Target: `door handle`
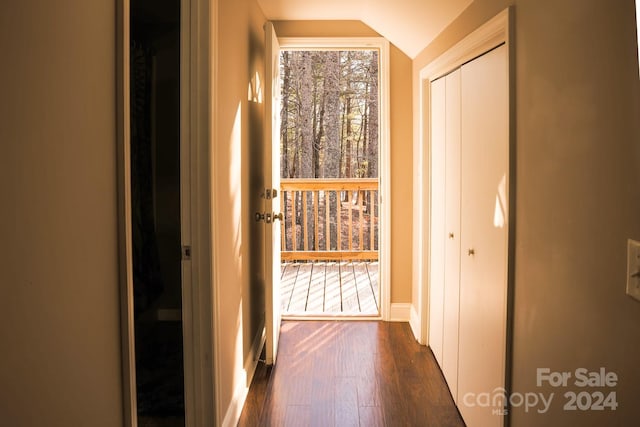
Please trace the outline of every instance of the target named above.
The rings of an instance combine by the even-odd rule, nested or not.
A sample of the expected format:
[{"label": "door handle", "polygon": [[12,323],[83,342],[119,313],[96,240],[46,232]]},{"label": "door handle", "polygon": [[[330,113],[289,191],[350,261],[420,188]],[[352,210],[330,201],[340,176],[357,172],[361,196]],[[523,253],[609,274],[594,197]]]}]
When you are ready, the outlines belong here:
[{"label": "door handle", "polygon": [[278,220],[283,221],[283,213],[278,213],[272,212],[274,213],[266,213],[265,216],[265,222],[268,224],[275,222],[275,220]]},{"label": "door handle", "polygon": [[284,219],[283,213],[268,213],[256,212],[254,216],[256,222],[264,221],[268,224],[272,223],[273,221],[278,220],[283,221]]},{"label": "door handle", "polygon": [[475,250],[473,248],[469,248],[471,249],[468,249],[468,255],[471,256],[475,255]]}]

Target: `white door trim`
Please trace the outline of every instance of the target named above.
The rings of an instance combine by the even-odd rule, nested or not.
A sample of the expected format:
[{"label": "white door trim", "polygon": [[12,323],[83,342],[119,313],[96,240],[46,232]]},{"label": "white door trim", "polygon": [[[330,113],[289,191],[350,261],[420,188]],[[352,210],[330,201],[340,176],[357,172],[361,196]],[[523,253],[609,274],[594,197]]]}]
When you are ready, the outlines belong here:
[{"label": "white door trim", "polygon": [[116,137],[118,236],[121,342],[123,393],[123,426],[128,427],[137,427],[135,351],[133,300],[132,236],[131,211],[130,142],[130,32],[130,5],[129,0],[118,0],[116,6]]},{"label": "white door trim", "polygon": [[390,268],[391,244],[390,228],[391,224],[390,194],[391,184],[390,149],[390,75],[389,42],[381,37],[279,37],[281,50],[296,50],[379,49],[380,60],[379,75],[380,83],[379,114],[379,197],[380,209],[379,255],[380,305],[380,319],[387,321],[391,320]]},{"label": "white door trim", "polygon": [[217,10],[218,0],[182,0],[182,101],[186,107],[182,112],[183,141],[182,148],[189,147],[190,154],[182,162],[190,162],[189,172],[190,188],[190,231],[189,236],[192,248],[191,267],[191,280],[183,285],[183,329],[184,337],[186,425],[207,426],[220,424],[219,385],[214,378],[219,378],[218,313],[217,283],[216,278],[217,267],[215,223],[212,219],[215,206],[211,185],[214,172],[215,145],[212,141],[215,118],[216,94],[214,73],[217,57]]},{"label": "white door trim", "polygon": [[414,264],[413,280],[418,291],[417,300],[417,312],[411,324],[416,339],[423,345],[428,345],[429,291],[429,277],[431,257],[430,248],[431,177],[430,172],[431,153],[430,102],[431,82],[461,66],[465,63],[504,43],[507,45],[509,56],[511,57],[510,35],[512,30],[511,20],[513,15],[507,8],[463,39],[420,71],[419,76],[419,132],[417,138],[414,138],[414,170],[420,172],[414,174],[413,186],[414,190],[414,200],[413,223],[414,230],[413,259]]},{"label": "white door trim", "polygon": [[[217,362],[217,309],[213,274],[216,261],[212,248],[216,246],[212,223],[213,201],[211,188],[213,165],[210,151],[215,115],[215,80],[213,75],[216,59],[217,0],[181,0],[181,164],[182,244],[192,246],[191,261],[183,262],[183,339],[185,382],[185,409],[186,425],[199,427],[219,424],[216,379],[219,368]],[[121,300],[122,373],[123,377],[123,424],[127,427],[137,427],[133,307],[132,241],[130,175],[130,85],[129,81],[130,35],[129,21],[130,0],[118,0],[116,4],[117,11],[116,34],[116,121],[118,228],[119,276]]]}]

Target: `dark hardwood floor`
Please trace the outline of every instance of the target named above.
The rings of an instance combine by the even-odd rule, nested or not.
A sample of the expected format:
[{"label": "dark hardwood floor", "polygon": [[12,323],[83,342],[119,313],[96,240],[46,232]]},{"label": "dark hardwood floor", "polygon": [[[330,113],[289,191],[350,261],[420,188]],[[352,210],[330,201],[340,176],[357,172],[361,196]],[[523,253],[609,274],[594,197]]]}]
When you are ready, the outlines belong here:
[{"label": "dark hardwood floor", "polygon": [[277,362],[274,368],[259,364],[238,426],[290,426],[295,427],[318,426],[324,427],[363,426],[464,426],[441,373],[430,350],[415,341],[408,324],[371,321],[284,321],[283,325]]}]

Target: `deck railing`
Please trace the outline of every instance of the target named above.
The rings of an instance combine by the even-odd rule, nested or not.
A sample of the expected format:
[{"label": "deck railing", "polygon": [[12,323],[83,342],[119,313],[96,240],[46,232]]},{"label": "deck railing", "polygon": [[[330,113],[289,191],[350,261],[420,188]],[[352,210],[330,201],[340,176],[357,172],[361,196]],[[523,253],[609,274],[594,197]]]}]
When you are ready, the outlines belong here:
[{"label": "deck railing", "polygon": [[378,178],[365,178],[363,179],[281,179],[281,210],[284,214],[282,225],[282,261],[303,260],[378,260]]}]

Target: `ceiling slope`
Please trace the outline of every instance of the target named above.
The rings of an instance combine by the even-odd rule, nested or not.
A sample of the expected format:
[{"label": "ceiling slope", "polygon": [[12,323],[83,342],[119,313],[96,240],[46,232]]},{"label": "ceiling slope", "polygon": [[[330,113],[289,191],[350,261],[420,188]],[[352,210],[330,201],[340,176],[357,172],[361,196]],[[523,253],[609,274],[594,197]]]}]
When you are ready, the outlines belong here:
[{"label": "ceiling slope", "polygon": [[257,0],[268,20],[359,20],[365,23],[400,49],[411,58],[415,58],[419,52],[423,49],[474,0]]}]

